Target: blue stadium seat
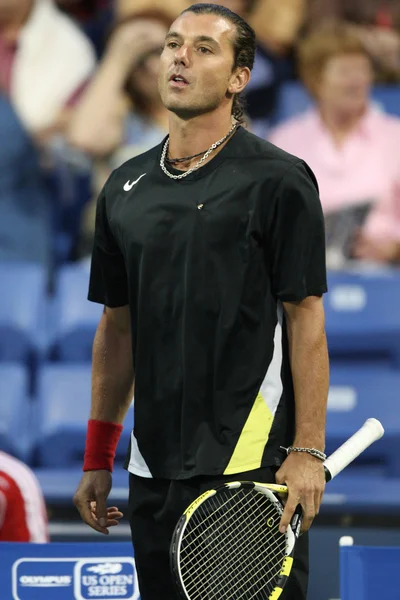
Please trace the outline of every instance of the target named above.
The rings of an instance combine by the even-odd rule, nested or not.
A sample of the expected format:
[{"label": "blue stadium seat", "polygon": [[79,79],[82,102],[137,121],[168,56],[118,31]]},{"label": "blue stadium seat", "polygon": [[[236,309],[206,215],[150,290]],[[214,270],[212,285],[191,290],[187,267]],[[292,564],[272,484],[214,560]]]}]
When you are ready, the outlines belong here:
[{"label": "blue stadium seat", "polygon": [[399,399],[400,381],[400,371],[392,370],[384,367],[358,366],[357,367],[331,365],[331,383],[328,406],[326,445],[328,455],[332,452],[361,426],[367,418],[374,417],[381,421],[385,429],[385,436],[368,448],[349,470],[358,468],[361,474],[365,468],[373,476],[400,477],[400,412],[397,408]]},{"label": "blue stadium seat", "polygon": [[0,361],[22,362],[31,357],[33,352],[38,350],[39,341],[42,334],[40,321],[45,302],[46,271],[40,264],[26,263],[0,262],[0,281],[2,281],[0,299]]},{"label": "blue stadium seat", "polygon": [[55,316],[54,347],[57,358],[63,361],[91,361],[93,338],[103,310],[103,306],[88,301],[87,296],[89,277],[89,267],[85,264],[64,266],[60,271],[57,283],[55,306]]},{"label": "blue stadium seat", "polygon": [[[51,364],[43,367],[40,371],[38,377],[38,412],[36,416],[39,433],[37,449],[40,466],[58,468],[82,466],[87,424],[90,408],[91,386],[91,365],[69,365]],[[129,441],[133,422],[133,410],[131,407],[126,418],[126,423],[117,452],[117,462],[123,462]]]},{"label": "blue stadium seat", "polygon": [[277,109],[274,118],[275,123],[278,124],[299,114],[307,110],[312,104],[312,99],[303,85],[298,82],[288,82],[281,86],[279,94],[279,101],[277,104]]},{"label": "blue stadium seat", "polygon": [[31,406],[28,396],[28,375],[26,369],[21,364],[4,363],[0,365],[0,449],[3,450],[24,460],[28,459],[31,446],[32,430],[30,426]]},{"label": "blue stadium seat", "polygon": [[373,88],[372,97],[376,104],[382,108],[386,112],[395,116],[400,117],[400,85],[378,85]]},{"label": "blue stadium seat", "polygon": [[390,600],[399,598],[400,576],[400,547],[394,546],[345,546],[340,548],[340,600],[375,600],[379,598]]},{"label": "blue stadium seat", "polygon": [[[307,110],[312,104],[312,99],[302,84],[298,82],[288,82],[281,87],[277,111],[274,118],[275,123],[279,123]],[[384,111],[400,117],[400,86],[376,85],[372,91],[372,100]]]},{"label": "blue stadium seat", "polygon": [[400,478],[389,478],[368,472],[361,473],[350,466],[327,484],[321,509],[322,514],[338,514],[343,515],[351,513],[355,514],[398,515],[399,509],[400,485]]},{"label": "blue stadium seat", "polygon": [[400,273],[390,271],[379,274],[329,273],[329,292],[324,300],[326,315],[326,326],[329,350],[332,359],[336,358],[374,360],[379,360],[396,365],[400,365]]},{"label": "blue stadium seat", "polygon": [[91,197],[91,171],[90,162],[85,155],[74,151],[71,156],[65,156],[65,149],[59,149],[60,153],[51,171],[47,173],[47,183],[49,191],[53,199],[52,208],[53,242],[52,246],[53,258],[57,266],[71,260],[78,241],[82,210]]}]

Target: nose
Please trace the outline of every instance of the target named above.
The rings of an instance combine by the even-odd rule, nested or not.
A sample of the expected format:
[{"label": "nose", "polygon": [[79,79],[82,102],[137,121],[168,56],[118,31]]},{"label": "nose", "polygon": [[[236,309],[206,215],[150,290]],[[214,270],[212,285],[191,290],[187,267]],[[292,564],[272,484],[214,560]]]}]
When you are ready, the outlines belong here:
[{"label": "nose", "polygon": [[182,45],[182,46],[175,50],[174,61],[176,65],[181,65],[188,66],[189,62],[189,55],[188,48],[184,45]]}]

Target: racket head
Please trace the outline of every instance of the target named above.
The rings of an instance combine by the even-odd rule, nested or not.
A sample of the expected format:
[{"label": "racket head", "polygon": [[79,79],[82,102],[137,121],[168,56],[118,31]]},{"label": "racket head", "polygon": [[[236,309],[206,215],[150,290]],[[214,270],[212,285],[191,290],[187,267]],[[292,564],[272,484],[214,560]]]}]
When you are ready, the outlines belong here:
[{"label": "racket head", "polygon": [[174,580],[182,598],[194,600],[229,598],[233,600],[252,598],[256,600],[277,600],[282,592],[292,567],[294,547],[301,528],[301,513],[297,511],[285,535],[279,532],[279,525],[284,506],[278,494],[287,494],[286,486],[245,481],[237,481],[223,484],[200,495],[185,511],[178,522],[173,535],[170,550],[171,568]]}]

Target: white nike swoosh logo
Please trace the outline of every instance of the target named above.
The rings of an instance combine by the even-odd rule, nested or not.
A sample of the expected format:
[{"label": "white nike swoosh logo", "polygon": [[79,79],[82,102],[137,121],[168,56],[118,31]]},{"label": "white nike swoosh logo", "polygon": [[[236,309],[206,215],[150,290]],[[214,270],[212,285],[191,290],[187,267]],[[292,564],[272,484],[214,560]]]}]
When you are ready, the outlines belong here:
[{"label": "white nike swoosh logo", "polygon": [[131,183],[130,182],[129,180],[126,182],[123,189],[126,191],[130,191],[133,187],[140,179],[146,175],[146,173],[144,173]]}]

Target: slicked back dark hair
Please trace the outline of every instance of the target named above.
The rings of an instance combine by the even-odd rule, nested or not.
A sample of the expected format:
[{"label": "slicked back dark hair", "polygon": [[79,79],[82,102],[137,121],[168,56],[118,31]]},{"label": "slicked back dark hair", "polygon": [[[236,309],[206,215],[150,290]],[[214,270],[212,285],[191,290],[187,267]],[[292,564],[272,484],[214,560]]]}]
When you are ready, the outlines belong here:
[{"label": "slicked back dark hair", "polygon": [[[224,18],[234,25],[236,29],[236,35],[234,41],[234,59],[233,70],[242,67],[248,67],[251,71],[254,64],[256,48],[256,38],[254,30],[247,22],[234,12],[225,7],[216,4],[206,3],[204,4],[195,4],[184,10],[181,14],[188,12],[192,12],[195,14],[209,14],[219,16]],[[239,122],[243,123],[246,103],[242,93],[234,96],[232,108],[232,116]]]}]

